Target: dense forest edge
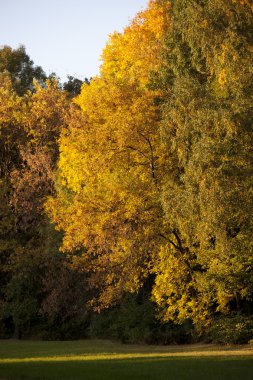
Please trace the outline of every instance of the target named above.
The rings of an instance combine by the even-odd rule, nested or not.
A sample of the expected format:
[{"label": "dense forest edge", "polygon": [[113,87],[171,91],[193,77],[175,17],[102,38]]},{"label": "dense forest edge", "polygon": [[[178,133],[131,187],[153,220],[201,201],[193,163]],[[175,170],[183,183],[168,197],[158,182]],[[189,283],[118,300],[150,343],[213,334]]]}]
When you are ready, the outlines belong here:
[{"label": "dense forest edge", "polygon": [[54,72],[48,77],[41,67],[34,64],[23,45],[16,49],[4,45],[0,50],[0,338],[79,339],[88,337],[116,339],[128,343],[166,344],[204,342],[243,344],[253,341],[253,142],[253,1],[246,0],[150,0],[147,8],[138,14],[122,33],[113,33],[103,51],[99,76],[82,81],[71,76],[62,85]]}]

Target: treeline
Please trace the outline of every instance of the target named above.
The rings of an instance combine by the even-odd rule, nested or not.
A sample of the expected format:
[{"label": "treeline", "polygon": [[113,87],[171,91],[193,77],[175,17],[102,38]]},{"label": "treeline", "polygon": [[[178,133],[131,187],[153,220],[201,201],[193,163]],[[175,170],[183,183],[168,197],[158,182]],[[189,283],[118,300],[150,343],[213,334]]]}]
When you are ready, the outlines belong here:
[{"label": "treeline", "polygon": [[[0,51],[0,124],[1,164],[0,241],[1,263],[1,335],[11,334],[55,339],[94,336],[117,338],[127,342],[167,343],[188,342],[202,339],[226,343],[244,343],[253,338],[253,244],[252,240],[253,190],[252,108],[253,92],[253,4],[247,0],[151,0],[147,9],[138,14],[122,34],[114,33],[103,51],[100,75],[82,84],[82,91],[73,77],[62,87],[53,75],[47,78],[41,68],[35,66],[22,48],[15,51],[6,47]],[[8,50],[10,63],[20,49],[26,58],[17,72],[4,62]]]}]

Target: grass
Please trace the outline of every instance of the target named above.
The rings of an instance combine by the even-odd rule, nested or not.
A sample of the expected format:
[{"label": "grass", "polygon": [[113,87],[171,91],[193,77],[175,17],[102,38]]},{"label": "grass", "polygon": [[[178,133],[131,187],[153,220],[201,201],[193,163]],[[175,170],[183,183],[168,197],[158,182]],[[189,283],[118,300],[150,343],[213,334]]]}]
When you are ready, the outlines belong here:
[{"label": "grass", "polygon": [[96,340],[58,342],[48,342],[1,340],[0,345],[0,380],[40,380],[44,379],[75,380],[83,379],[89,380],[178,380],[202,379],[207,380],[253,380],[253,350],[246,346],[236,347],[220,347],[212,345],[164,346],[123,345],[115,342]]}]

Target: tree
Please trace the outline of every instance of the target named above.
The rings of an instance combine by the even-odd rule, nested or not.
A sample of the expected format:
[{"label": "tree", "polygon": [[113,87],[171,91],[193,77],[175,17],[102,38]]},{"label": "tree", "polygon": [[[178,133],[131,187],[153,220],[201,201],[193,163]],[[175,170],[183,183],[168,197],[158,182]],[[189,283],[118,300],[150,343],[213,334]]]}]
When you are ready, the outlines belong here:
[{"label": "tree", "polygon": [[49,226],[49,222],[44,210],[45,198],[53,192],[53,173],[58,157],[58,138],[70,105],[69,101],[55,80],[49,80],[42,86],[35,82],[35,92],[28,92],[21,99],[13,89],[9,76],[5,74],[0,93],[1,104],[1,116],[0,123],[2,135],[1,144],[3,146],[1,168],[1,185],[1,197],[3,204],[1,211],[2,222],[0,226],[0,239],[1,267],[3,281],[2,286],[2,318],[13,321],[15,338],[29,329],[33,323],[39,319],[39,312],[43,296],[40,290],[43,284],[43,279],[49,272],[46,263],[57,250],[52,245],[48,248],[48,243],[56,233]]},{"label": "tree", "polygon": [[161,92],[148,88],[151,71],[159,68],[162,45],[162,38],[168,22],[168,3],[151,1],[148,9],[138,15],[131,25],[122,34],[114,33],[104,51],[100,77],[93,78],[89,86],[84,84],[80,95],[75,101],[81,108],[81,112],[75,112],[70,117],[68,128],[64,129],[60,139],[60,155],[57,185],[57,197],[50,199],[47,204],[48,213],[58,228],[64,231],[63,249],[67,251],[83,250],[87,261],[86,267],[93,275],[90,280],[91,286],[100,288],[100,306],[107,306],[119,299],[125,291],[135,292],[149,274],[149,267],[157,250],[161,217],[161,209],[158,195],[162,154],[160,148],[158,127],[159,111],[155,101]]},{"label": "tree", "polygon": [[8,73],[11,79],[13,87],[19,95],[23,95],[27,90],[33,90],[33,80],[36,79],[39,83],[44,83],[46,79],[46,75],[40,66],[34,66],[34,63],[27,54],[24,46],[21,45],[19,48],[15,49],[5,45],[0,50],[0,73]]},{"label": "tree", "polygon": [[88,84],[90,83],[91,79],[90,77],[90,80],[86,78],[85,77],[84,81],[81,80],[72,76],[67,76],[68,80],[68,81],[63,83],[63,90],[67,91],[68,92],[70,97],[72,98],[80,94],[82,85],[83,83]]},{"label": "tree", "polygon": [[0,177],[3,178],[8,179],[10,172],[18,163],[20,158],[18,146],[23,144],[26,135],[23,128],[23,115],[25,111],[25,103],[22,98],[17,95],[13,88],[9,75],[7,74],[1,76],[0,81],[0,152]]},{"label": "tree", "polygon": [[250,37],[253,24],[252,8],[248,2],[241,2],[214,0],[206,2],[177,0],[172,3],[173,20],[166,39],[167,51],[166,65],[162,70],[163,81],[160,85],[163,89],[169,86],[161,131],[169,152],[162,195],[165,214],[167,247],[162,249],[156,267],[156,284],[153,290],[154,297],[164,311],[164,318],[181,321],[187,318],[192,318],[196,324],[203,327],[214,314],[243,310],[243,304],[252,297],[252,264],[253,256],[251,235],[252,231],[252,148],[252,64],[252,42]]}]

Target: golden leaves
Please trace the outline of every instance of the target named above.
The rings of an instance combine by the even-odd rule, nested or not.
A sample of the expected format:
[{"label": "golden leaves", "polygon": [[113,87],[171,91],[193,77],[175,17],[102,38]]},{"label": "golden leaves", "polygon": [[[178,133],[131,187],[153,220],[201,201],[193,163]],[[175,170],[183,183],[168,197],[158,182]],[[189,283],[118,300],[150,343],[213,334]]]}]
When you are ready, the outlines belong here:
[{"label": "golden leaves", "polygon": [[161,210],[157,193],[157,178],[159,177],[160,141],[158,126],[159,117],[158,108],[153,102],[157,92],[147,88],[150,71],[157,69],[161,62],[162,40],[168,20],[168,2],[159,3],[151,1],[148,9],[137,16],[130,26],[126,28],[123,34],[116,33],[112,35],[103,53],[103,60],[100,76],[94,78],[89,85],[83,85],[81,94],[73,101],[81,107],[81,113],[75,110],[69,121],[69,126],[62,134],[60,139],[59,182],[59,192],[57,198],[49,200],[47,207],[54,222],[65,232],[64,249],[71,250],[82,248],[97,255],[94,261],[94,266],[100,274],[105,286],[101,299],[104,304],[112,302],[113,298],[123,290],[134,291],[140,286],[147,272],[147,264],[150,260],[151,252],[156,249],[157,227],[160,222]]}]

